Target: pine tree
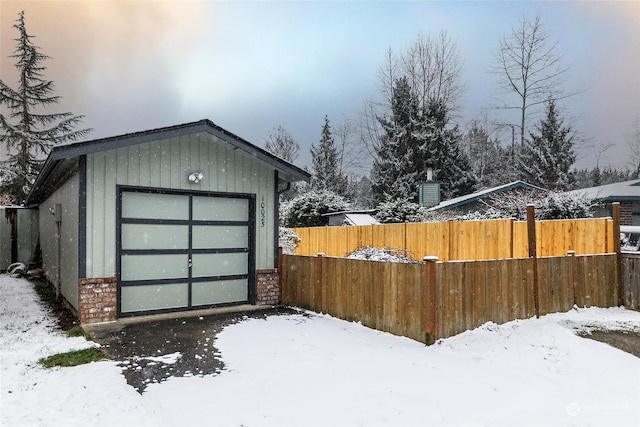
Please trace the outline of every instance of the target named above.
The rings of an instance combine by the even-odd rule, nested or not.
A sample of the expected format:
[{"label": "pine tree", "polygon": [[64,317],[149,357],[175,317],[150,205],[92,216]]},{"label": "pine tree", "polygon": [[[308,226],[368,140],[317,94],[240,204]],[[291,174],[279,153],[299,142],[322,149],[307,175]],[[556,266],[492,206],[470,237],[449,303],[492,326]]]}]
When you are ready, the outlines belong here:
[{"label": "pine tree", "polygon": [[427,155],[422,161],[424,171],[420,179],[426,179],[426,164],[435,165],[434,175],[436,180],[441,183],[442,199],[445,200],[474,192],[476,185],[476,179],[472,171],[469,160],[462,149],[462,135],[457,125],[449,126],[449,112],[445,104],[438,100],[430,100],[425,116],[425,123],[429,131],[427,138],[428,150],[420,150]]},{"label": "pine tree", "polygon": [[40,48],[32,43],[32,36],[27,33],[23,10],[13,26],[19,33],[16,50],[10,57],[16,59],[16,65],[19,75],[19,84],[16,91],[0,79],[0,104],[6,107],[7,115],[0,111],[0,141],[6,146],[9,158],[2,166],[2,174],[0,178],[0,192],[8,192],[20,202],[24,201],[41,168],[44,159],[54,145],[75,140],[87,134],[91,129],[75,130],[84,116],[75,116],[71,113],[45,113],[46,107],[59,102],[60,97],[54,95],[54,82],[45,79],[43,74],[46,69],[41,63],[50,58],[40,52]]},{"label": "pine tree", "polygon": [[514,181],[518,176],[511,176],[511,172],[509,150],[502,147],[497,139],[491,138],[485,128],[474,121],[470,128],[464,136],[463,143],[466,149],[472,170],[477,179],[478,188],[488,188]]},{"label": "pine tree", "polygon": [[575,178],[570,170],[576,159],[573,147],[574,134],[571,128],[563,126],[563,121],[558,111],[554,100],[550,99],[546,103],[545,108],[546,112],[545,116],[536,127],[536,132],[530,132],[529,138],[526,139],[519,160],[522,173],[522,179],[530,183],[550,190],[563,191],[571,189],[575,186]]},{"label": "pine tree", "polygon": [[418,187],[418,148],[425,146],[424,132],[416,132],[420,119],[417,99],[412,93],[407,79],[403,77],[397,80],[395,84],[391,106],[391,116],[377,118],[384,132],[376,149],[376,156],[374,160],[371,174],[372,188],[376,204],[387,201],[401,198],[417,202]]},{"label": "pine tree", "polygon": [[327,190],[342,195],[346,195],[347,185],[347,179],[339,172],[338,157],[338,153],[332,133],[329,119],[325,115],[325,122],[322,129],[320,141],[318,145],[312,144],[311,148],[312,162],[312,178],[311,185],[312,189],[319,190]]},{"label": "pine tree", "polygon": [[427,171],[429,167],[433,168],[435,179],[441,183],[442,197],[446,199],[473,192],[476,182],[467,157],[461,148],[462,136],[457,126],[449,126],[449,112],[443,101],[432,99],[422,109],[407,80],[403,77],[397,80],[393,96],[391,117],[378,119],[384,131],[377,149],[372,171],[373,190],[376,202],[380,203],[389,200],[404,199],[417,204],[419,182],[427,180]]}]

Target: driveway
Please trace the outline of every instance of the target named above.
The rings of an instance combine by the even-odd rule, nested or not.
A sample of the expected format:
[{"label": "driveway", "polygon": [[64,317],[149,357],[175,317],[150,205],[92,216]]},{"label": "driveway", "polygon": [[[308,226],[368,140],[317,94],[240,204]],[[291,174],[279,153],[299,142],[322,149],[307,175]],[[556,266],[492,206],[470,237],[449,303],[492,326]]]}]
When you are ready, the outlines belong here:
[{"label": "driveway", "polygon": [[128,383],[142,394],[148,384],[160,382],[172,377],[215,375],[223,369],[224,365],[220,357],[220,352],[213,346],[216,336],[224,327],[248,318],[265,318],[269,316],[296,313],[291,309],[278,307],[257,310],[219,313],[191,317],[171,318],[164,316],[138,322],[118,322],[96,326],[89,326],[85,328],[95,342],[99,343],[110,358],[119,362],[124,369],[123,373]]}]

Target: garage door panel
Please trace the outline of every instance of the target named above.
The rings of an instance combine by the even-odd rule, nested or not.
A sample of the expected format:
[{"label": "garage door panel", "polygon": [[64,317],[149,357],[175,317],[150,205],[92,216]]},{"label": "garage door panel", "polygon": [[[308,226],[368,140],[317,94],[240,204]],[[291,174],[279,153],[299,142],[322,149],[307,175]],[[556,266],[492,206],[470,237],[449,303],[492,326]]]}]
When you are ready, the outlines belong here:
[{"label": "garage door panel", "polygon": [[122,249],[128,250],[133,249],[188,249],[189,245],[188,237],[189,225],[144,224],[122,224]]},{"label": "garage door panel", "polygon": [[188,254],[164,254],[162,255],[123,255],[121,258],[121,279],[125,281],[186,278],[188,277]]},{"label": "garage door panel", "polygon": [[240,253],[199,254],[194,254],[192,258],[193,262],[192,275],[194,278],[203,277],[233,275],[246,275],[248,271],[248,253],[244,252]]},{"label": "garage door panel", "polygon": [[249,217],[249,201],[246,199],[218,197],[203,197],[193,196],[193,220],[223,221],[248,221]]},{"label": "garage door panel", "polygon": [[153,219],[164,219],[189,220],[189,197],[182,195],[172,195],[151,193],[129,192],[123,192],[122,197],[122,218]]},{"label": "garage door panel", "polygon": [[140,188],[130,189],[122,188],[120,193],[118,237],[119,315],[137,315],[158,311],[174,311],[218,305],[249,302],[253,287],[253,275],[249,268],[253,265],[254,244],[252,238],[254,200],[250,197],[212,193],[169,193],[149,191]]},{"label": "garage door panel", "polygon": [[121,312],[126,313],[177,308],[186,308],[188,305],[188,283],[177,283],[174,284],[125,286],[121,290]]},{"label": "garage door panel", "polygon": [[213,226],[193,226],[193,239],[192,246],[194,249],[229,248],[247,248],[249,245],[249,231],[247,226]]},{"label": "garage door panel", "polygon": [[244,302],[248,300],[248,279],[237,279],[235,280],[225,280],[206,282],[196,282],[192,284],[192,305],[197,306],[209,305],[225,303]]}]

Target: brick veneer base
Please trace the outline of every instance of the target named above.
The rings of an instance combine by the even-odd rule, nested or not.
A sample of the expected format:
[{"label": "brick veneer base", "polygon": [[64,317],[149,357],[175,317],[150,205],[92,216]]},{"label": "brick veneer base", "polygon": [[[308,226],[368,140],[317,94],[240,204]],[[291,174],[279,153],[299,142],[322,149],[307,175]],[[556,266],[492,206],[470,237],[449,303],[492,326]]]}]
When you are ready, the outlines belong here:
[{"label": "brick veneer base", "polygon": [[279,274],[277,269],[265,269],[261,270],[256,270],[256,305],[279,305],[280,299]]},{"label": "brick veneer base", "polygon": [[117,317],[117,281],[116,277],[107,277],[103,278],[86,278],[80,279],[79,294],[79,316],[81,324],[115,321]]}]

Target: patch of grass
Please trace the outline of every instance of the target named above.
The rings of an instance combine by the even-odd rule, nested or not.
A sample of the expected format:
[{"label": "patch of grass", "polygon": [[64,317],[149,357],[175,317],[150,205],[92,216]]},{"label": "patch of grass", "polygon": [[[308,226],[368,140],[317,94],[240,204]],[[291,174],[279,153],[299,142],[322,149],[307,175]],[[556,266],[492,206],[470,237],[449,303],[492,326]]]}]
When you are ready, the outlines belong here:
[{"label": "patch of grass", "polygon": [[46,358],[40,359],[39,363],[46,367],[50,368],[55,366],[68,367],[80,365],[88,363],[107,359],[104,353],[98,348],[93,347],[91,348],[54,355]]},{"label": "patch of grass", "polygon": [[81,326],[73,326],[72,328],[66,331],[66,335],[69,337],[83,337],[88,340],[91,340],[90,336],[89,336]]}]

